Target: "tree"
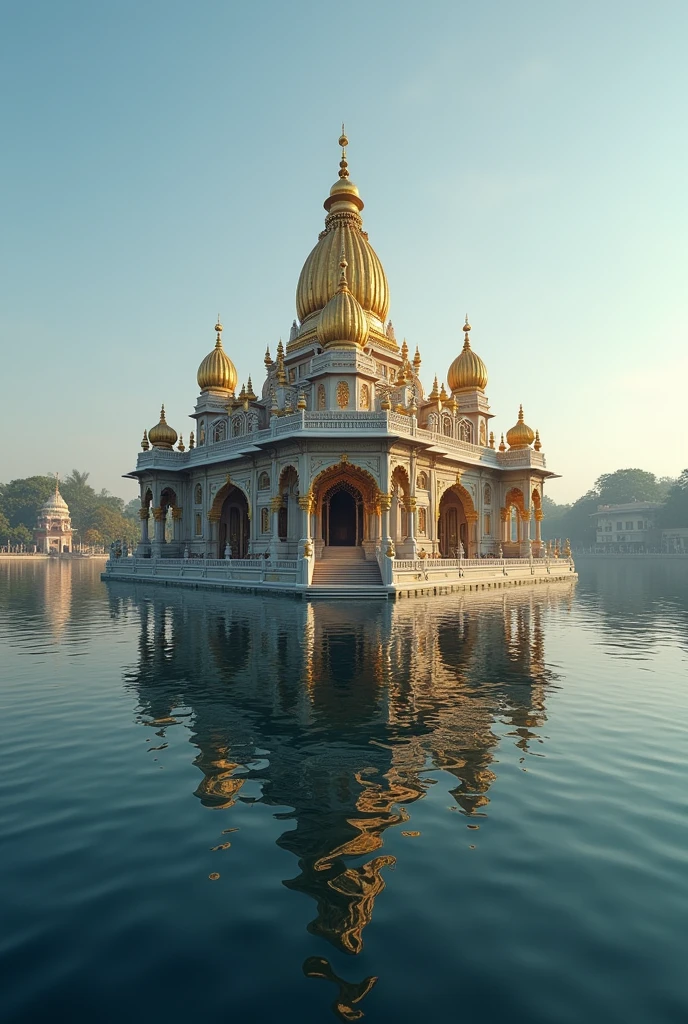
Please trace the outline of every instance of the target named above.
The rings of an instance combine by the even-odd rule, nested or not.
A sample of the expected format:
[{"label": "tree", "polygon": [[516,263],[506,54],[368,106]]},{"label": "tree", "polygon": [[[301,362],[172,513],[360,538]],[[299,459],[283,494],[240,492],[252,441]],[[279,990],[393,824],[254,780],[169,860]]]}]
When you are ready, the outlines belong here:
[{"label": "tree", "polygon": [[88,547],[102,546],[104,543],[104,539],[101,533],[94,528],[90,528],[84,532],[84,542]]},{"label": "tree", "polygon": [[54,492],[55,486],[55,479],[48,476],[35,476],[27,478],[13,480],[8,484],[4,486],[0,498],[0,510],[5,515],[12,527],[22,525],[31,530],[35,527],[38,510]]},{"label": "tree", "polygon": [[662,500],[664,488],[653,473],[637,469],[629,468],[602,475],[595,481],[595,489],[599,495],[599,504],[608,505],[623,504],[635,501],[658,501]]},{"label": "tree", "polygon": [[24,524],[19,524],[19,525],[11,529],[9,536],[11,544],[28,546],[34,544],[33,532],[27,528]]},{"label": "tree", "polygon": [[688,469],[685,469],[669,491],[666,502],[657,514],[657,525],[661,527],[688,528]]},{"label": "tree", "polygon": [[548,495],[544,495],[542,501],[542,509],[544,516],[542,523],[542,536],[543,540],[548,540],[565,536],[564,518],[572,506],[565,504],[561,505],[553,501]]},{"label": "tree", "polygon": [[87,488],[87,481],[90,475],[90,472],[80,472],[74,468],[71,473],[66,477],[64,483],[77,488]]},{"label": "tree", "polygon": [[569,539],[574,546],[590,547],[594,545],[596,538],[596,521],[593,517],[600,503],[598,491],[593,489],[589,491],[570,506],[561,521],[561,534]]}]

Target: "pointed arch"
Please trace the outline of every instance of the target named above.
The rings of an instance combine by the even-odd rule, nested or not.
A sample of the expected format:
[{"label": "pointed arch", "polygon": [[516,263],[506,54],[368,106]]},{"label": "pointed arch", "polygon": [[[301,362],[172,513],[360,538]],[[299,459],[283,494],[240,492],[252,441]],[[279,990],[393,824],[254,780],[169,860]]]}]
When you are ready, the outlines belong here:
[{"label": "pointed arch", "polygon": [[526,512],[525,505],[525,501],[523,492],[520,488],[512,487],[507,493],[504,500],[504,509],[508,510],[512,506],[516,508],[520,514]]},{"label": "pointed arch", "polygon": [[280,471],[278,485],[278,493],[282,492],[283,487],[292,485],[295,479],[298,488],[299,476],[297,467],[291,463],[283,466]]},{"label": "pointed arch", "polygon": [[373,475],[368,471],[345,460],[330,466],[318,473],[311,482],[309,492],[315,499],[323,491],[323,485],[333,483],[340,479],[344,481],[352,480],[357,483],[368,500],[376,502],[380,494],[380,488]]},{"label": "pointed arch", "polygon": [[219,520],[224,502],[232,489],[238,489],[247,501],[249,519],[251,516],[251,507],[249,495],[241,485],[231,480],[228,474],[228,478],[222,486],[216,493],[209,511],[208,512],[208,520]]},{"label": "pointed arch", "polygon": [[478,515],[471,494],[461,483],[456,483],[447,490],[454,492],[458,497],[463,507],[468,522],[477,521]]},{"label": "pointed arch", "polygon": [[401,464],[397,464],[392,472],[391,479],[393,485],[398,484],[402,492],[404,499],[407,500],[411,495],[411,487],[409,475],[406,467]]}]

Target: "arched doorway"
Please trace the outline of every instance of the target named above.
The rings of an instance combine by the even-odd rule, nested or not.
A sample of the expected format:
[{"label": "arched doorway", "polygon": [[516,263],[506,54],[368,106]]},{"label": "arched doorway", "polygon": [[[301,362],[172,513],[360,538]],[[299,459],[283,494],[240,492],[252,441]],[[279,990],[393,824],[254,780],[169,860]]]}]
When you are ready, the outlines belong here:
[{"label": "arched doorway", "polygon": [[462,501],[454,490],[449,490],[444,493],[440,502],[439,537],[440,555],[444,558],[456,558],[460,556],[461,546],[465,557],[469,556],[469,537],[468,524]]},{"label": "arched doorway", "polygon": [[322,538],[326,546],[351,547],[361,545],[363,538],[363,498],[357,487],[347,481],[339,481],[328,490],[323,498],[322,531]]},{"label": "arched doorway", "polygon": [[219,523],[218,544],[218,558],[224,558],[227,545],[232,558],[247,558],[250,536],[250,524],[247,499],[241,490],[236,487],[231,487],[222,505]]}]

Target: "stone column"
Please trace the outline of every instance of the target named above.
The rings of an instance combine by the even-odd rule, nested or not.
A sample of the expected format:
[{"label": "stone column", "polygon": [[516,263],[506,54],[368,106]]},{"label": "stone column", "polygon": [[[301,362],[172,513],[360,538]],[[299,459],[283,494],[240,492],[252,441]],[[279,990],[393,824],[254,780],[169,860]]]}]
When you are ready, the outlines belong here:
[{"label": "stone column", "polygon": [[536,557],[542,557],[542,552],[541,523],[544,516],[542,509],[535,509],[535,551]]},{"label": "stone column", "polygon": [[174,506],[172,509],[173,529],[173,541],[177,543],[181,542],[182,522],[182,508],[178,506]]},{"label": "stone column", "polygon": [[299,541],[299,565],[300,569],[299,580],[303,585],[309,585],[312,578],[312,568],[314,560],[314,549],[311,537],[311,517],[315,503],[311,494],[299,496],[298,503],[301,510],[301,518],[302,522],[301,531],[302,535]]},{"label": "stone column", "polygon": [[478,556],[477,551],[478,519],[479,517],[477,512],[470,512],[466,514],[467,527],[468,549],[466,553],[466,558],[474,558]]},{"label": "stone column", "polygon": [[221,517],[221,512],[212,510],[208,513],[209,535],[209,544],[206,553],[206,558],[223,558],[223,552],[220,552],[218,547],[219,543],[219,524]]},{"label": "stone column", "polygon": [[139,515],[141,523],[141,533],[140,544],[146,547],[149,543],[149,518],[150,514],[148,506],[144,506],[139,509]]},{"label": "stone column", "polygon": [[414,560],[417,556],[416,526],[417,506],[417,502],[415,497],[409,497],[405,503],[405,508],[407,515],[407,534],[406,542],[408,550],[408,557]]},{"label": "stone column", "polygon": [[501,544],[507,543],[509,540],[509,524],[510,518],[509,513],[510,509],[502,507],[500,510],[501,532]]},{"label": "stone column", "polygon": [[281,495],[276,495],[270,499],[270,507],[272,515],[272,533],[270,545],[270,558],[274,560],[278,558],[281,550],[279,536],[279,513],[283,503]]},{"label": "stone column", "polygon": [[391,494],[381,493],[379,498],[381,513],[381,555],[383,584],[388,585],[393,582],[393,563],[395,552],[390,533],[390,510],[392,498]]},{"label": "stone column", "polygon": [[164,543],[164,533],[165,521],[164,508],[157,506],[152,508],[155,523],[154,524],[154,542],[156,545],[160,545]]}]

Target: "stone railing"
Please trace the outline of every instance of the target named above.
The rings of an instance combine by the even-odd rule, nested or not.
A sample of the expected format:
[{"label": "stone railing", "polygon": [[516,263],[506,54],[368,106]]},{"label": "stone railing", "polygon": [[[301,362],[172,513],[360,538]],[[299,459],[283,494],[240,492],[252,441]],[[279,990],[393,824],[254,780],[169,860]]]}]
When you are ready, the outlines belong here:
[{"label": "stone railing", "polygon": [[240,456],[243,452],[276,438],[304,432],[349,432],[365,434],[375,432],[380,435],[408,437],[445,449],[448,453],[470,463],[487,465],[491,467],[526,468],[545,468],[546,464],[543,454],[530,448],[500,452],[494,449],[477,445],[433,431],[418,427],[416,418],[392,411],[357,411],[353,410],[331,411],[299,411],[286,416],[273,417],[268,427],[182,452],[153,448],[138,455],[137,468],[185,469],[191,465],[219,462]]}]

